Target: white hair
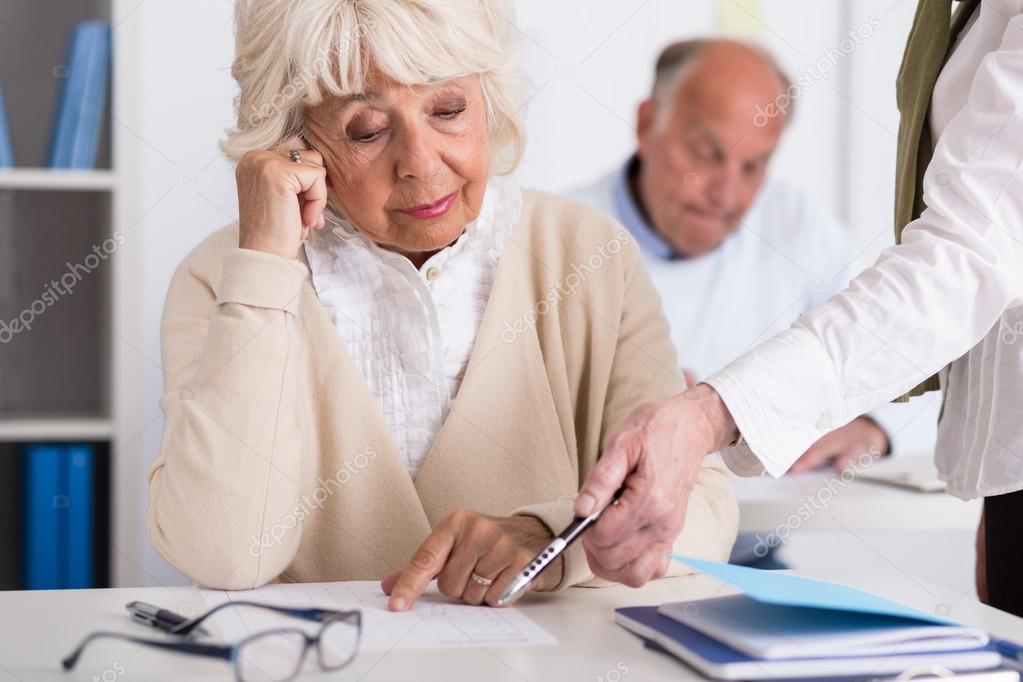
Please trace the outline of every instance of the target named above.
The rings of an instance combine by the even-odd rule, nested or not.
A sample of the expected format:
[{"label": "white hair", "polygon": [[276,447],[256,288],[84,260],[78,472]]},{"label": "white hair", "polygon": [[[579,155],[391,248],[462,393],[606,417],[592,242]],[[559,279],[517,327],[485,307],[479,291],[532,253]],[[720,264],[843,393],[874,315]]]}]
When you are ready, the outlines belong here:
[{"label": "white hair", "polygon": [[478,74],[484,98],[491,156],[499,173],[510,173],[518,165],[525,143],[523,78],[513,40],[514,26],[509,0],[236,0],[236,57],[231,71],[241,90],[236,101],[237,126],[229,130],[220,147],[235,161],[251,150],[272,148],[286,138],[303,133],[305,107],[318,105],[327,95],[341,96],[362,93],[371,68],[404,85],[421,85]]}]

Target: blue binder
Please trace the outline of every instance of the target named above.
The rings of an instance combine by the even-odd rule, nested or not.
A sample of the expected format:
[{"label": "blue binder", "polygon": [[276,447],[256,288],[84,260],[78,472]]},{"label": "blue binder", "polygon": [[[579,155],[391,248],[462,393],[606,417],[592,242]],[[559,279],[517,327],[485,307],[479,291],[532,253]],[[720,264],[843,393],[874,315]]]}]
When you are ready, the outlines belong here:
[{"label": "blue binder", "polygon": [[63,586],[61,552],[63,541],[60,506],[65,501],[60,496],[62,465],[61,448],[55,445],[33,445],[27,447],[25,464],[26,482],[25,586],[29,589],[55,589]]},{"label": "blue binder", "polygon": [[8,124],[7,116],[2,87],[0,87],[0,168],[9,168],[15,165],[12,141]]},{"label": "blue binder", "polygon": [[26,479],[25,588],[33,589],[89,588],[94,586],[93,565],[94,451],[92,446],[85,444],[61,445],[42,444],[27,446],[25,469]]},{"label": "blue binder", "polygon": [[68,446],[64,459],[66,474],[68,505],[66,509],[67,518],[65,576],[64,586],[68,588],[86,588],[94,586],[93,577],[93,448],[87,445],[80,444]]},{"label": "blue binder", "polygon": [[68,73],[61,91],[55,122],[48,163],[53,168],[89,169],[94,167],[105,105],[110,66],[111,34],[109,23],[95,21],[81,23],[73,30],[70,41],[67,62]]}]

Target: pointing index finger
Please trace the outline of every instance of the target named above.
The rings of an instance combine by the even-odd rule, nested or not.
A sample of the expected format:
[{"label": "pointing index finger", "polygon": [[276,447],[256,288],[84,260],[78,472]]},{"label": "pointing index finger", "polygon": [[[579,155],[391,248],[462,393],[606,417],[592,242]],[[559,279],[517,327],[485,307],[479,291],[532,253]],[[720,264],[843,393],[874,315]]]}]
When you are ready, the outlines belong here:
[{"label": "pointing index finger", "polygon": [[391,587],[388,608],[392,611],[404,611],[410,608],[434,578],[441,572],[447,561],[455,542],[455,534],[442,524],[422,543]]}]

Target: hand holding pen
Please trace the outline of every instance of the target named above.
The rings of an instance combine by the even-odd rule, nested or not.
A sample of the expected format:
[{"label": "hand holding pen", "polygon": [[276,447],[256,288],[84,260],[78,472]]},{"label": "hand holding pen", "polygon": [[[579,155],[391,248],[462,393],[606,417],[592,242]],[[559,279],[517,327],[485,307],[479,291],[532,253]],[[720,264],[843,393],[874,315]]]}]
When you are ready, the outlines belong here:
[{"label": "hand holding pen", "polygon": [[685,524],[689,497],[700,474],[704,457],[737,441],[739,432],[726,407],[712,387],[701,383],[676,396],[640,405],[607,440],[601,456],[587,476],[575,504],[575,514],[584,516],[605,505],[617,487],[625,488],[618,505],[605,514],[595,528],[584,536],[583,542],[590,568],[599,577],[634,587],[665,575],[669,566],[668,555]]},{"label": "hand holding pen", "polygon": [[[505,588],[536,553],[551,542],[552,530],[540,519],[527,515],[500,517],[486,515],[467,509],[459,509],[440,521],[400,570],[385,577],[381,582],[381,588],[389,597],[388,606],[391,611],[404,611],[410,609],[435,578],[438,591],[444,596],[472,605],[495,605]],[[533,585],[533,589],[544,590],[554,589],[560,582],[556,564],[553,570],[549,570]]]},{"label": "hand holding pen", "polygon": [[[576,517],[564,531],[560,534],[521,571],[503,593],[497,602],[497,606],[505,606],[516,600],[544,570],[561,556],[573,542],[577,539],[590,527],[598,521],[606,506],[585,517]],[[616,504],[624,489],[620,488],[613,495],[609,506]]]}]

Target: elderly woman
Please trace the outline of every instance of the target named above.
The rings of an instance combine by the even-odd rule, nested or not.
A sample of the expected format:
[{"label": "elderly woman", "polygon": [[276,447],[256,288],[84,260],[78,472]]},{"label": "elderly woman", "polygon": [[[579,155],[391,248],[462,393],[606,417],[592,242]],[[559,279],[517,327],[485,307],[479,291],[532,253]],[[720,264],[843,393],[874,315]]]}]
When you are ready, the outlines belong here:
[{"label": "elderly woman", "polygon": [[[393,610],[406,609],[434,577],[443,594],[474,604],[493,604],[514,575],[570,521],[577,488],[600,455],[602,440],[641,403],[675,394],[684,387],[664,318],[635,244],[613,220],[568,201],[517,187],[509,178],[524,146],[520,77],[509,44],[508,8],[497,0],[246,0],[237,3],[238,122],[223,147],[236,160],[240,220],[203,241],[178,268],[169,291],[162,329],[166,390],[162,452],[150,470],[149,538],[170,562],[202,585],[230,589],[251,588],[268,582],[382,579]],[[722,465],[702,465],[678,549],[718,560],[727,556],[738,523],[735,500]],[[592,579],[582,547],[573,547],[533,584],[537,590],[552,590]],[[663,557],[642,568],[646,577],[665,575],[669,562]]]}]

